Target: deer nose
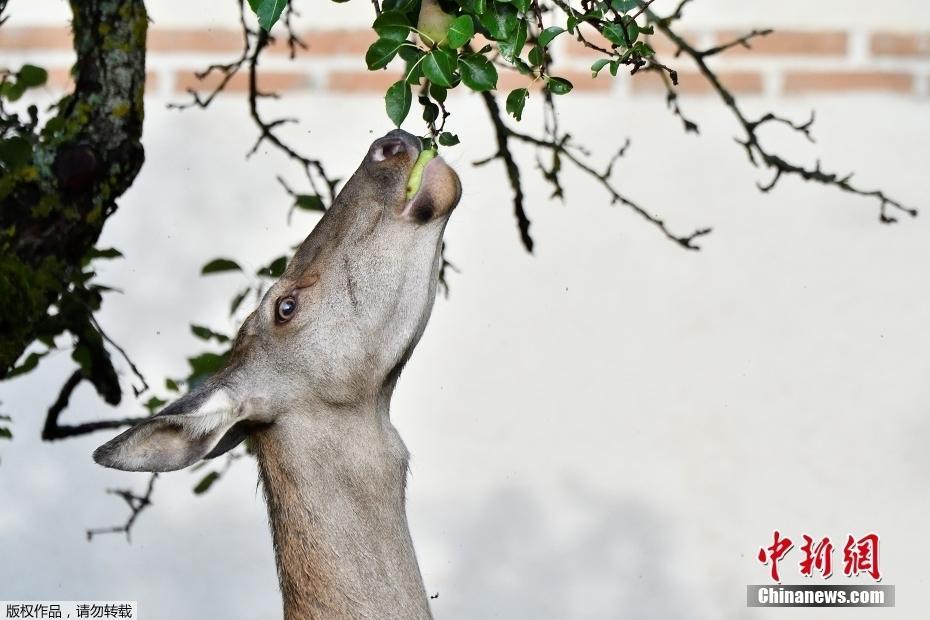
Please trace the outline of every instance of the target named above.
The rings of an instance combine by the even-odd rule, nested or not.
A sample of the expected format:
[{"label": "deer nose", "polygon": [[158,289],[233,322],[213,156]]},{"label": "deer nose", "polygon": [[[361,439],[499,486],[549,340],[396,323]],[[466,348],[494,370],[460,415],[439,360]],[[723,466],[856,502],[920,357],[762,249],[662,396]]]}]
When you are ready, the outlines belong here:
[{"label": "deer nose", "polygon": [[406,152],[414,159],[415,159],[422,149],[422,145],[419,138],[405,131],[399,129],[395,129],[376,141],[373,146],[372,153],[372,157],[374,161],[383,161]]}]

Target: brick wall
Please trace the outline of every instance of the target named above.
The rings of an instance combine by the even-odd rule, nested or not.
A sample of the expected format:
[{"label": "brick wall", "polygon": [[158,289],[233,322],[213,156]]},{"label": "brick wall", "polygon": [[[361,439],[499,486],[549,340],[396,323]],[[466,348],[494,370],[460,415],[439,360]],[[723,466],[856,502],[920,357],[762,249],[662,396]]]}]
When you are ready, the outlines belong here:
[{"label": "brick wall", "polygon": [[[782,30],[754,42],[752,51],[736,47],[713,59],[712,64],[725,84],[736,93],[772,96],[864,92],[923,97],[930,95],[930,32],[814,30]],[[308,47],[292,62],[280,42],[270,49],[263,62],[262,89],[290,91],[308,90],[352,94],[378,94],[399,77],[397,70],[367,72],[362,58],[374,35],[369,29],[307,31],[303,36]],[[193,73],[214,62],[232,60],[240,50],[242,35],[233,29],[191,29],[156,27],[149,32],[149,93],[168,97],[199,85],[209,86],[212,80],[198,81]],[[68,86],[68,69],[72,60],[70,35],[65,27],[5,27],[0,30],[0,53],[11,67],[28,60],[50,69],[50,88],[58,91]],[[579,91],[647,96],[665,93],[656,76],[651,74],[611,79],[607,72],[592,80],[588,68],[596,55],[564,35],[556,41],[557,73],[570,79]],[[652,43],[680,73],[680,91],[691,94],[710,94],[708,85],[685,59],[672,58],[673,49],[669,42],[654,36]],[[742,34],[739,30],[687,32],[687,38],[701,47],[724,43]],[[521,75],[502,73],[500,85],[504,90],[526,84]],[[232,93],[246,89],[245,76],[238,76],[227,87]]]}]

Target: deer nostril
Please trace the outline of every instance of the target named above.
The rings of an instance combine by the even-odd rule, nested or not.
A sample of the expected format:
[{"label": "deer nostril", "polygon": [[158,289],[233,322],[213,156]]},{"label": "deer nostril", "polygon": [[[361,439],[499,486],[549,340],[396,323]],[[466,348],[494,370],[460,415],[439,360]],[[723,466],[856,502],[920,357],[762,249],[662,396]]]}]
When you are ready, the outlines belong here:
[{"label": "deer nostril", "polygon": [[399,140],[390,140],[378,145],[371,156],[375,161],[379,162],[395,156],[406,151],[406,148],[403,142]]}]

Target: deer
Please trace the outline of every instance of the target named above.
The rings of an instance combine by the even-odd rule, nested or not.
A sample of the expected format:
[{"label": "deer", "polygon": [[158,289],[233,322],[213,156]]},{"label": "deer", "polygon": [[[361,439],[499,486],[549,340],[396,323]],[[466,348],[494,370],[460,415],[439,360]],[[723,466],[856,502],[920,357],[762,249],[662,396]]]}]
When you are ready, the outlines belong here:
[{"label": "deer", "polygon": [[[432,618],[404,507],[409,453],[390,417],[390,404],[397,381],[427,325],[437,292],[445,227],[462,194],[460,178],[440,156],[418,166],[423,145],[417,137],[398,129],[373,142],[362,162],[254,310],[242,323],[223,368],[185,395],[96,449],[92,457],[98,464],[122,471],[171,472],[226,453],[247,438],[254,450],[268,512],[285,620],[345,618],[404,619]],[[418,188],[408,188],[408,180],[422,169]]]}]

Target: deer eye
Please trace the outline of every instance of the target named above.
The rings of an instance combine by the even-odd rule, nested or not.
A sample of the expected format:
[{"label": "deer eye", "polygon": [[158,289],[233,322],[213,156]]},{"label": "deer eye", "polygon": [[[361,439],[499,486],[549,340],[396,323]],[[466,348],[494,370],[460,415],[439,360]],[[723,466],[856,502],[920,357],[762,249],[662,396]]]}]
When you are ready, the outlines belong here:
[{"label": "deer eye", "polygon": [[291,319],[296,311],[297,305],[296,299],[291,296],[287,296],[278,300],[276,308],[276,322],[283,323]]}]

